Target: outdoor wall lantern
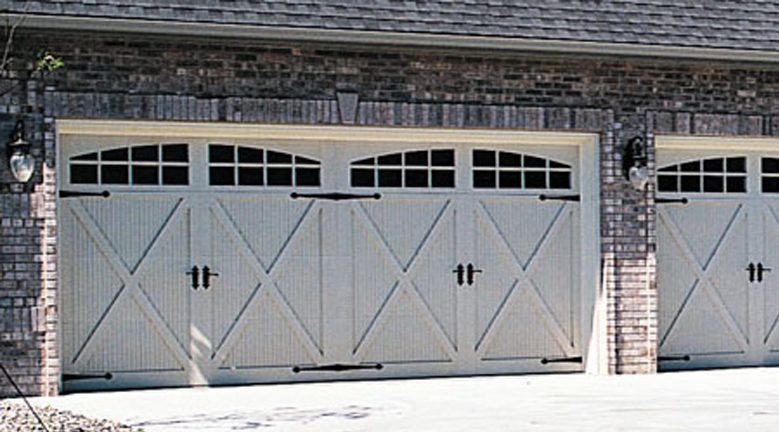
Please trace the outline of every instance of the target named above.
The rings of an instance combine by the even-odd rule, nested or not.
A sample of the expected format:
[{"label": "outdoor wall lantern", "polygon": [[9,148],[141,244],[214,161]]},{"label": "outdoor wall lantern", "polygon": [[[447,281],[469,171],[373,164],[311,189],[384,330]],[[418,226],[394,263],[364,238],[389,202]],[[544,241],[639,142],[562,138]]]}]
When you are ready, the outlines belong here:
[{"label": "outdoor wall lantern", "polygon": [[644,189],[649,179],[649,173],[647,167],[647,161],[646,148],[644,143],[644,139],[640,136],[635,136],[627,142],[623,150],[623,170],[626,177],[635,189]]},{"label": "outdoor wall lantern", "polygon": [[8,146],[8,155],[10,168],[13,175],[17,181],[24,183],[28,181],[33,175],[35,167],[35,161],[30,152],[30,143],[24,139],[24,123],[20,119],[16,124],[11,135],[11,141]]}]

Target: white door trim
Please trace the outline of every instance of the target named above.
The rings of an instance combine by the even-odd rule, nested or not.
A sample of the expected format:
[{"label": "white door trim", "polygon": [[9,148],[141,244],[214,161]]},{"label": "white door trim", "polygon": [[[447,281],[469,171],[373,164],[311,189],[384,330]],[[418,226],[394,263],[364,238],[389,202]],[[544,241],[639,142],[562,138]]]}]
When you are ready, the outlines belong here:
[{"label": "white door trim", "polygon": [[590,139],[579,146],[580,174],[579,185],[580,203],[581,269],[580,267],[581,289],[580,303],[581,307],[581,339],[584,371],[593,374],[608,374],[609,361],[607,329],[608,299],[601,282],[600,203],[601,180],[600,175],[600,136],[592,133]]}]

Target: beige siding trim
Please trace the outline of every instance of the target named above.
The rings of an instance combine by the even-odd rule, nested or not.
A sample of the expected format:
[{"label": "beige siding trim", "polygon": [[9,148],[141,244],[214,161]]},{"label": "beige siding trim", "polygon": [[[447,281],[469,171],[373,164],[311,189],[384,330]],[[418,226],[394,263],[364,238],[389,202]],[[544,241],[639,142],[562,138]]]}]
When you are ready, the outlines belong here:
[{"label": "beige siding trim", "polygon": [[116,137],[151,137],[217,139],[249,139],[360,143],[380,142],[385,143],[459,143],[501,145],[561,145],[582,146],[597,140],[598,135],[592,133],[527,131],[480,129],[448,129],[391,127],[327,126],[266,125],[223,123],[120,121],[57,120],[57,128],[60,135]]},{"label": "beige siding trim", "polygon": [[710,150],[731,151],[779,151],[779,137],[754,137],[732,136],[686,136],[658,135],[655,139],[657,149],[665,149]]}]

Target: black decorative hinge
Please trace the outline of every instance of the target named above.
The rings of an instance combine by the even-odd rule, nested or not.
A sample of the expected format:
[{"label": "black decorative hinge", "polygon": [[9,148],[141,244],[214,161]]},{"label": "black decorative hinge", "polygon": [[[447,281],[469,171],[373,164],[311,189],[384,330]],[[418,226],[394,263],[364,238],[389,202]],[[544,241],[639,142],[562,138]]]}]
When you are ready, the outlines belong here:
[{"label": "black decorative hinge", "polygon": [[83,192],[75,191],[59,190],[59,198],[87,197],[96,197],[109,198],[111,195],[109,191],[95,192]]},{"label": "black decorative hinge", "polygon": [[382,198],[380,193],[368,194],[356,194],[334,193],[315,193],[303,194],[294,192],[289,195],[293,199],[303,198],[320,199],[335,201],[351,200],[372,199],[378,200]]},{"label": "black decorative hinge", "polygon": [[89,380],[98,379],[111,380],[114,376],[108,372],[104,374],[62,374],[62,381],[70,381]]},{"label": "black decorative hinge", "polygon": [[680,198],[657,198],[655,199],[655,203],[661,204],[666,203],[671,203],[688,204],[689,202],[688,198],[684,197]]},{"label": "black decorative hinge", "polygon": [[568,195],[550,196],[542,194],[538,197],[540,201],[554,200],[557,201],[569,201],[580,202],[580,195]]},{"label": "black decorative hinge", "polygon": [[687,362],[691,360],[690,356],[688,355],[684,355],[680,356],[658,356],[656,361],[661,362],[678,361]]},{"label": "black decorative hinge", "polygon": [[293,373],[308,372],[341,372],[355,370],[381,370],[385,367],[381,363],[369,364],[345,364],[335,363],[337,364],[306,367],[296,366],[292,368]]},{"label": "black decorative hinge", "polygon": [[560,363],[582,363],[584,358],[580,356],[578,357],[553,358],[546,358],[546,357],[541,359],[541,364]]}]

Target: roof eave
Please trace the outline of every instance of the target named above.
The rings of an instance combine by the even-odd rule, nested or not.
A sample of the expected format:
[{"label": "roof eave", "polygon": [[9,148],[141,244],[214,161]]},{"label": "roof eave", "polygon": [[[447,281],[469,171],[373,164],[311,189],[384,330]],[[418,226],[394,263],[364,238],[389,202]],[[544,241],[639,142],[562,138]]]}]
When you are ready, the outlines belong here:
[{"label": "roof eave", "polygon": [[[27,15],[24,19],[24,26],[29,28],[150,34],[258,39],[282,41],[316,42],[424,47],[526,52],[536,52],[637,57],[655,57],[766,63],[779,63],[779,52],[713,48],[558,40],[410,33],[379,31],[324,29],[187,22],[87,17],[39,15]],[[11,14],[11,18],[20,16]]]}]

